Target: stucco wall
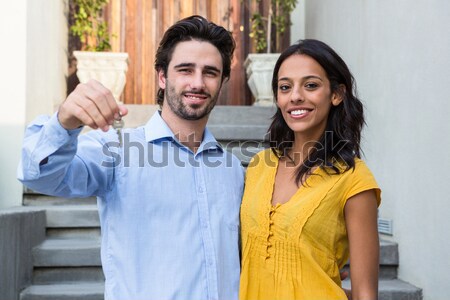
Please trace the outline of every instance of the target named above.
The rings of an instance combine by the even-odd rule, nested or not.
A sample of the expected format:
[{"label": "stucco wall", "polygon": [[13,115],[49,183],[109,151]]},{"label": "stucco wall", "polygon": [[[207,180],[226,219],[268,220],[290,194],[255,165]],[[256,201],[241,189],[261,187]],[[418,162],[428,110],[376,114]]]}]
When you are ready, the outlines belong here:
[{"label": "stucco wall", "polygon": [[400,264],[399,278],[423,288],[424,300],[439,300],[448,298],[450,260],[448,254],[450,247],[448,232],[450,228],[450,197],[448,191],[450,160],[450,98],[448,90],[450,85],[450,1],[411,1],[305,0],[306,37],[321,39],[337,50],[348,64],[357,80],[360,95],[365,104],[368,126],[364,133],[364,148],[367,161],[383,190],[383,201],[379,216],[393,220],[394,235],[392,239],[399,243]]},{"label": "stucco wall", "polygon": [[5,206],[20,205],[22,197],[22,186],[16,179],[15,173],[19,159],[24,126],[25,122],[26,92],[26,48],[27,44],[26,37],[26,0],[19,0],[6,3],[2,3],[2,16],[0,19],[0,35],[2,40],[0,50],[1,65],[0,72],[0,101],[2,109],[0,109],[0,163],[1,167],[0,176],[0,208]]},{"label": "stucco wall", "polygon": [[22,186],[16,179],[16,170],[20,156],[23,134],[26,124],[40,114],[50,114],[54,111],[54,107],[65,98],[65,73],[67,61],[65,51],[67,44],[67,32],[66,19],[64,14],[67,1],[32,0],[34,1],[19,0],[2,3],[2,16],[0,20],[0,35],[2,39],[0,50],[1,65],[0,72],[0,99],[2,107],[0,111],[0,163],[0,208],[22,204]]}]

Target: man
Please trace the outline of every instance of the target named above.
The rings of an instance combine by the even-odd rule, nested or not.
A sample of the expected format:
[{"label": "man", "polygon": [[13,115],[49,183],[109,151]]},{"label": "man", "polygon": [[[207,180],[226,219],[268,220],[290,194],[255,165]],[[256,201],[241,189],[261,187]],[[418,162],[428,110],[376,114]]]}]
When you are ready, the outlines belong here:
[{"label": "man", "polygon": [[[223,150],[205,126],[218,97],[223,82],[228,79],[235,43],[229,32],[199,16],[193,16],[178,22],[167,30],[158,48],[155,64],[159,84],[158,99],[161,109],[141,128],[124,130],[120,145],[116,131],[108,128],[114,120],[127,113],[126,108],[117,105],[109,91],[96,81],[79,85],[52,117],[40,117],[27,128],[18,178],[27,186],[43,193],[67,197],[97,196],[102,233],[101,257],[105,279],[105,300],[182,299],[237,299],[240,264],[238,246],[239,210],[243,187],[243,169],[235,157]],[[100,129],[78,136],[83,126]]]}]

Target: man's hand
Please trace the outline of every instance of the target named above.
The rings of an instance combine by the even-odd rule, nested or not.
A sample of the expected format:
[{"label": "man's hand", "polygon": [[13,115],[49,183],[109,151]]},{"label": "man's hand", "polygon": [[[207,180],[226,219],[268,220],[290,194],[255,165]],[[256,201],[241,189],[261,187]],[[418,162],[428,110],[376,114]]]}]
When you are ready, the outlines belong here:
[{"label": "man's hand", "polygon": [[94,80],[91,80],[84,84],[79,84],[76,88],[61,105],[58,112],[58,120],[63,127],[68,130],[75,129],[81,126],[86,125],[94,129],[100,128],[104,131],[108,130],[113,121],[119,117],[119,111],[122,116],[127,115],[128,111],[124,106],[118,106],[111,92],[100,83]]}]

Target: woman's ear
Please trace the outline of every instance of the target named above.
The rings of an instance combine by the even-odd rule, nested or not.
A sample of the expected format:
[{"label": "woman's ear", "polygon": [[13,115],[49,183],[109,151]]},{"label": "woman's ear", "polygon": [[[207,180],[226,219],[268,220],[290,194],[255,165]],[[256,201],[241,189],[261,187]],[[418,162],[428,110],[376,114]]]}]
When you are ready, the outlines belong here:
[{"label": "woman's ear", "polygon": [[333,93],[332,97],[331,102],[333,106],[337,106],[344,100],[346,91],[345,85],[341,84],[340,84],[337,90]]}]

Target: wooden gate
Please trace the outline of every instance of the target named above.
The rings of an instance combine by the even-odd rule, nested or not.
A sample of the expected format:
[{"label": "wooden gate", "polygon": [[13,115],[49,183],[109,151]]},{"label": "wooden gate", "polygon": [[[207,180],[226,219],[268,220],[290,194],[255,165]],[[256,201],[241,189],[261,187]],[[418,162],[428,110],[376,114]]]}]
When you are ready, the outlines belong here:
[{"label": "wooden gate", "polygon": [[202,15],[217,24],[221,25],[231,32],[236,40],[236,50],[232,65],[231,78],[223,88],[217,104],[226,105],[251,105],[251,97],[246,83],[243,62],[249,50],[248,25],[249,15],[248,10],[241,0],[175,0],[171,1],[163,0],[110,0],[106,12],[106,17],[113,35],[112,42],[113,51],[124,51],[129,53],[130,61],[126,85],[122,100],[128,104],[155,104],[157,84],[154,68],[154,57],[159,42],[165,30],[178,20],[194,14]]}]

